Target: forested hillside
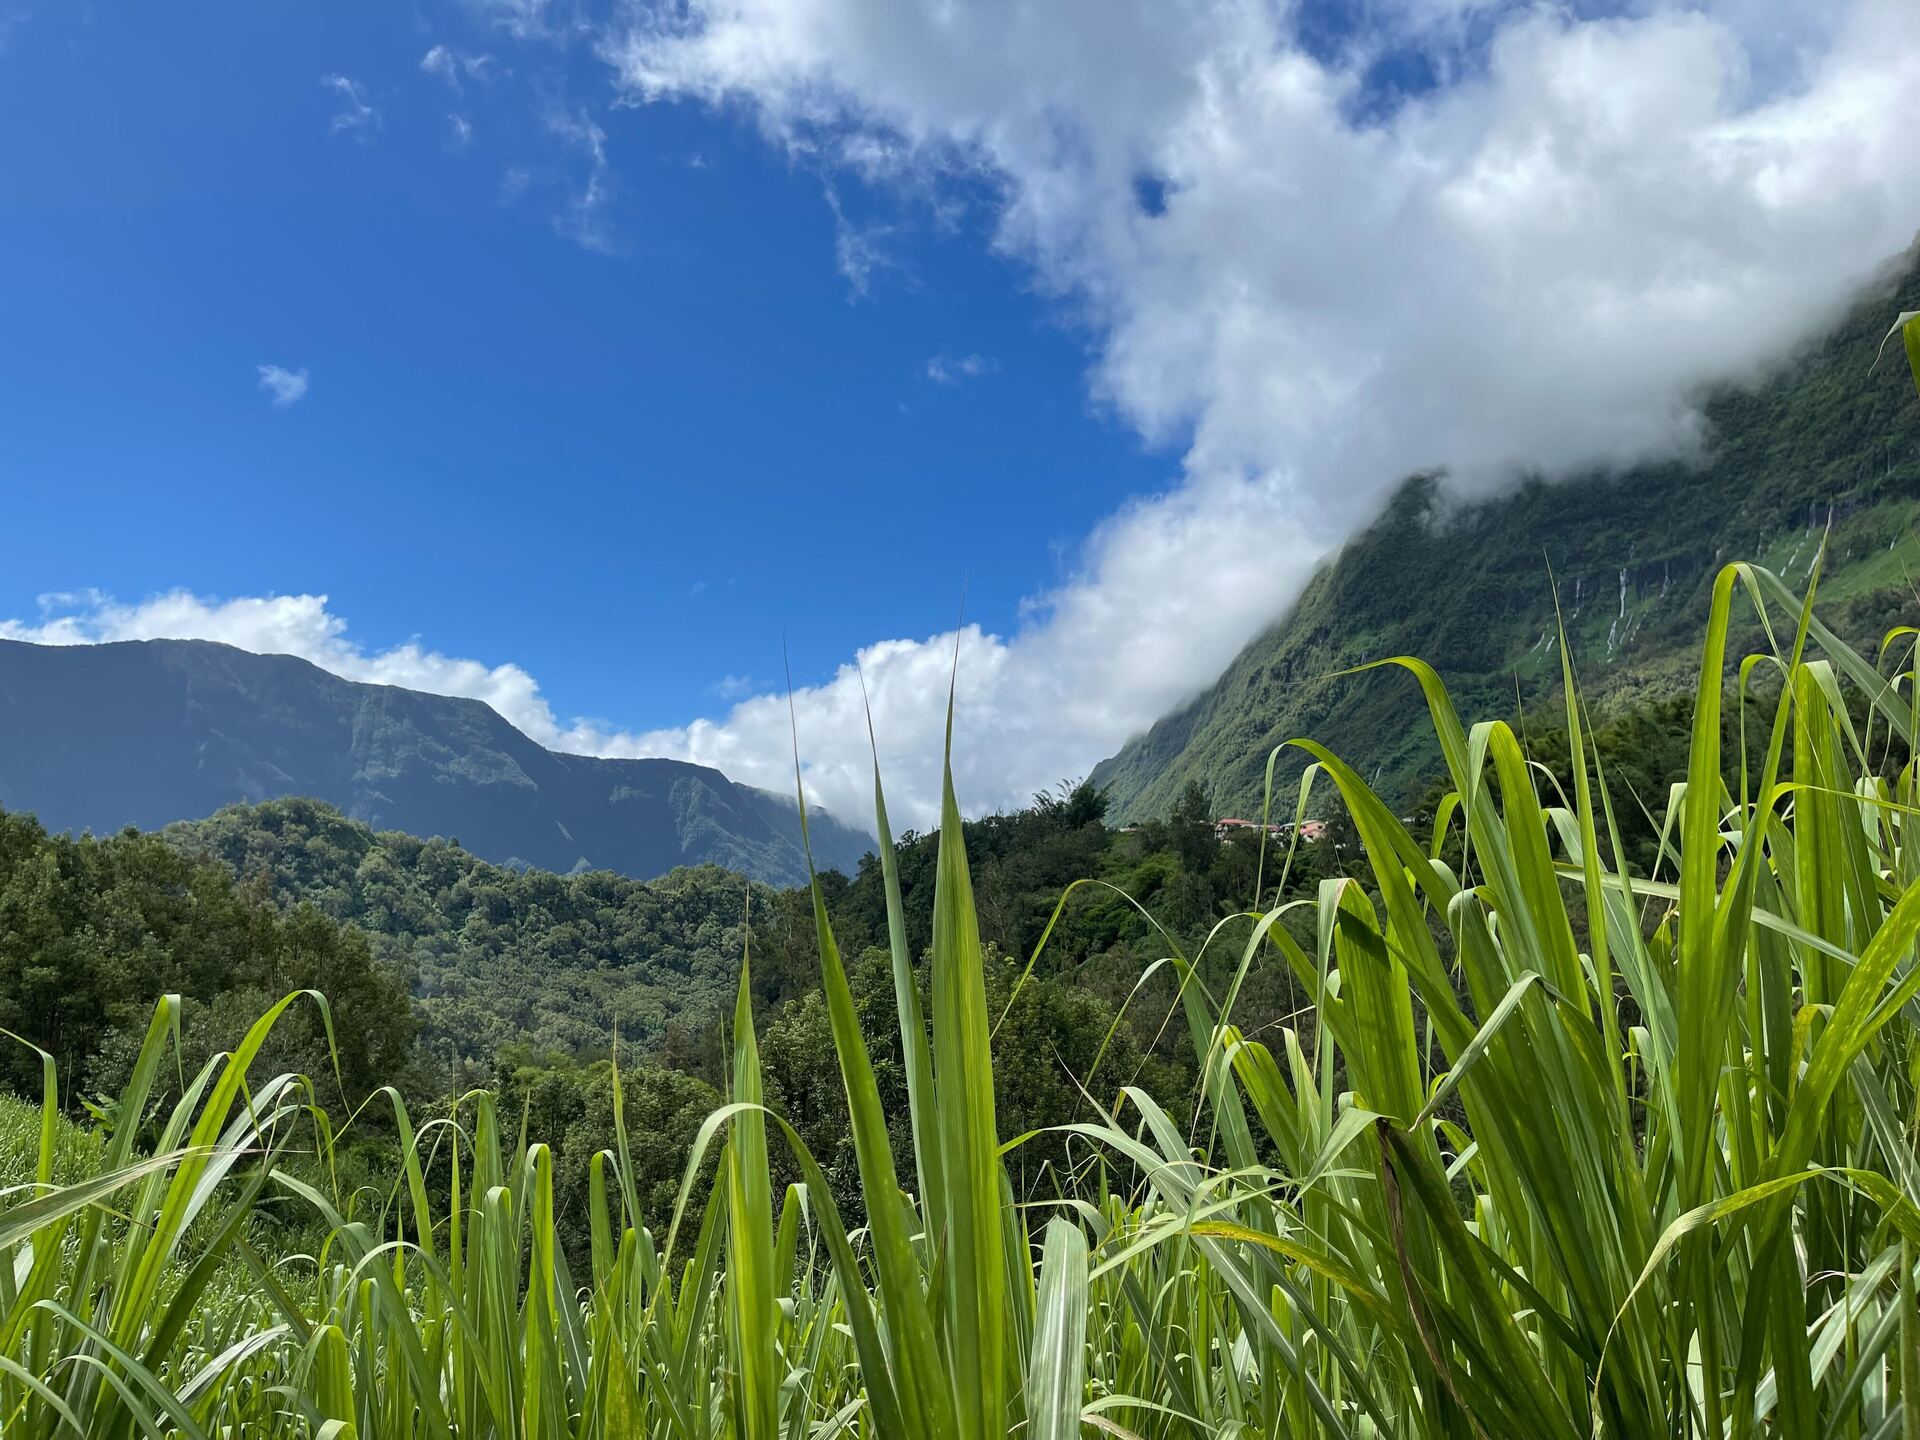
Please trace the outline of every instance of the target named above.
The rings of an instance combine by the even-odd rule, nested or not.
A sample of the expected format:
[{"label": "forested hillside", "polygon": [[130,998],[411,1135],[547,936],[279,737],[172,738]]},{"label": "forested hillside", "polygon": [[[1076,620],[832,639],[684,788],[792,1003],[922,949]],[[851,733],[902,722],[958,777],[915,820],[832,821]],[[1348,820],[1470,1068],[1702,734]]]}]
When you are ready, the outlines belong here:
[{"label": "forested hillside", "polygon": [[[629,1078],[628,1115],[659,1137],[647,1169],[652,1203],[668,1207],[687,1140],[723,1090],[724,1024],[743,959],[750,954],[770,1092],[822,1158],[850,1207],[859,1204],[807,890],[768,888],[712,866],[685,869],[648,883],[602,872],[573,876],[495,866],[448,842],[378,831],[308,799],[227,808],[209,819],[94,839],[47,834],[30,816],[0,816],[0,1024],[54,1053],[73,1097],[117,1087],[156,999],[171,991],[186,997],[183,1027],[193,1055],[234,1045],[249,1018],[289,988],[312,985],[333,997],[347,1097],[354,1102],[388,1082],[423,1106],[473,1083],[495,1083],[560,1141],[562,1178],[584,1204],[585,1159],[612,1134],[609,1058],[617,1035]],[[1104,824],[1104,800],[1087,784],[1038,797],[1029,809],[965,823],[997,1015],[1047,936],[996,1041],[1001,1112],[1026,1129],[1080,1114],[1082,1082],[1151,1078],[1165,1094],[1185,1093],[1191,1063],[1178,1032],[1166,1028],[1175,993],[1168,971],[1135,988],[1173,941],[1192,952],[1217,921],[1251,903],[1262,857],[1257,842],[1221,843],[1197,793],[1164,819],[1123,833]],[[896,1046],[883,873],[871,857],[850,876],[829,870],[821,879],[864,1019],[881,1054]],[[917,957],[930,949],[937,836],[906,835],[897,846],[908,945]],[[1250,979],[1242,1013],[1278,1017],[1301,1003],[1291,977],[1273,968]],[[310,1074],[330,1071],[324,1036],[309,1018],[287,1029],[280,1060]],[[1288,891],[1301,894],[1352,857],[1333,840],[1295,854]],[[1044,1185],[1062,1145],[1040,1141],[1022,1151],[1023,1184]],[[7,1082],[30,1094],[38,1078],[28,1051],[8,1059]],[[1284,857],[1268,853],[1265,890],[1271,897]],[[881,1067],[887,1085],[904,1083],[898,1064]],[[1208,966],[1231,966],[1230,944]],[[1164,933],[1118,892],[1139,900]]]},{"label": "forested hillside", "polygon": [[[483,1067],[507,1049],[585,1058],[608,1052],[616,1030],[633,1053],[666,1055],[684,1068],[702,1070],[719,1051],[712,1031],[726,1013],[750,943],[759,1007],[774,1008],[816,989],[820,971],[807,890],[766,887],[714,867],[683,869],[649,883],[601,872],[570,877],[492,865],[448,842],[374,830],[310,800],[293,799],[229,808],[206,820],[171,825],[163,839],[191,861],[212,862],[289,914],[311,911],[364,936],[382,969],[412,981],[424,1054]],[[1140,901],[1173,936],[1196,941],[1218,919],[1252,903],[1260,855],[1257,843],[1222,843],[1196,794],[1168,818],[1122,833],[1104,824],[1104,800],[1084,784],[1040,797],[1027,810],[966,822],[985,943],[1009,962],[1030,959],[1070,886],[1086,878],[1110,884],[1075,891],[1053,928],[1038,973],[1068,975],[1118,1008],[1141,969],[1165,949],[1146,919],[1116,889]],[[827,871],[821,882],[843,946],[853,956],[888,945],[882,868],[869,857],[851,876]],[[917,955],[930,946],[936,836],[908,834],[897,847],[909,947]],[[1336,863],[1337,844],[1304,847],[1295,859],[1295,883],[1311,883]],[[1269,890],[1282,867],[1278,850],[1267,855]]]},{"label": "forested hillside", "polygon": [[374,829],[310,799],[289,799],[225,809],[208,819],[169,826],[165,837],[179,851],[215,862],[291,906],[306,905],[364,935],[386,966],[413,977],[425,1051],[439,1059],[487,1063],[509,1042],[570,1055],[607,1052],[616,1030],[641,1054],[657,1049],[673,1025],[702,1029],[722,1015],[740,966],[749,891],[764,912],[775,891],[713,866],[682,869],[648,883],[601,870],[573,876],[494,865],[451,842]]},{"label": "forested hillside", "polygon": [[[293,795],[316,798],[379,828],[453,838],[490,861],[559,871],[610,870],[646,879],[683,865],[716,864],[774,883],[795,884],[805,875],[796,808],[790,798],[735,784],[715,769],[667,759],[603,759],[548,751],[479,701],[347,681],[290,655],[261,655],[205,641],[158,640],[84,646],[45,646],[0,640],[0,807],[35,813],[50,829],[103,833],[203,817],[226,805]],[[851,868],[873,843],[867,833],[820,813],[812,824],[813,851],[823,864]]]},{"label": "forested hillside", "polygon": [[[1707,403],[1708,447],[1698,463],[1675,461],[1614,474],[1529,482],[1515,493],[1463,504],[1439,476],[1417,476],[1403,483],[1379,519],[1319,570],[1289,613],[1245,649],[1212,687],[1094,769],[1121,821],[1163,814],[1190,782],[1201,785],[1218,814],[1257,814],[1268,753],[1291,738],[1314,736],[1357,765],[1391,802],[1410,803],[1435,773],[1439,757],[1426,728],[1405,723],[1406,676],[1398,670],[1348,676],[1344,669],[1394,655],[1415,654],[1438,666],[1464,712],[1513,714],[1559,684],[1553,577],[1588,697],[1602,712],[1684,691],[1713,574],[1727,560],[1752,559],[1797,584],[1805,580],[1824,535],[1829,543],[1821,613],[1848,640],[1871,648],[1912,598],[1920,566],[1920,422],[1907,372],[1897,357],[1868,374],[1892,313],[1920,308],[1920,268],[1909,266],[1897,283],[1875,290],[1826,338],[1756,388],[1721,391]],[[1277,802],[1286,800],[1306,757],[1289,750],[1276,769]]]}]

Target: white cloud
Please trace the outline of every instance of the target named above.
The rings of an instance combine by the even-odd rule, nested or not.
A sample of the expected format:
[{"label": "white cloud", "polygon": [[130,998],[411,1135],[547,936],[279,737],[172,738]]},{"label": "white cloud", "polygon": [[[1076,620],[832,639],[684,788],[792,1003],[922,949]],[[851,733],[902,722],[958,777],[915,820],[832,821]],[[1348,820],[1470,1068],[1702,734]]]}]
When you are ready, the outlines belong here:
[{"label": "white cloud", "polygon": [[881,222],[856,222],[848,216],[836,190],[829,184],[824,193],[835,223],[835,266],[848,285],[850,300],[864,299],[869,295],[873,279],[877,272],[900,268],[900,263],[889,248],[888,241],[895,227]]},{"label": "white cloud", "polygon": [[612,192],[612,177],[606,151],[606,134],[585,108],[550,110],[544,119],[548,132],[587,155],[588,173],[579,188],[570,194],[564,209],[554,218],[557,231],[590,250],[609,254],[614,248],[613,230],[605,212]]},{"label": "white cloud", "polygon": [[435,44],[426,52],[420,63],[420,69],[425,73],[437,76],[458,92],[460,86],[459,65],[452,50],[444,44]]},{"label": "white cloud", "polygon": [[990,357],[973,354],[956,357],[940,354],[929,358],[926,368],[928,378],[939,384],[952,386],[997,370],[997,363]]},{"label": "white cloud", "polygon": [[456,149],[463,148],[471,141],[473,128],[471,122],[463,115],[457,112],[448,113],[449,136],[451,145]]},{"label": "white cloud", "polygon": [[550,0],[467,0],[468,8],[516,39],[523,40],[548,39],[553,37],[555,29],[549,18]]},{"label": "white cloud", "polygon": [[[826,681],[799,689],[794,696],[809,793],[839,815],[863,820],[871,804],[871,772],[860,679],[865,673],[894,823],[927,828],[937,819],[945,705],[958,642],[955,768],[957,793],[970,813],[1024,804],[1036,789],[1078,775],[1226,666],[1243,639],[1272,618],[1271,571],[1295,574],[1312,561],[1317,546],[1289,523],[1290,492],[1280,485],[1206,481],[1138,502],[1103,524],[1089,541],[1079,577],[1033,602],[1023,624],[1011,635],[986,634],[979,628],[870,644]],[[780,693],[737,702],[724,717],[638,736],[635,752],[670,755],[716,766],[738,780],[777,790],[790,774],[787,701]]]},{"label": "white cloud", "polygon": [[723,700],[734,701],[745,697],[752,692],[754,682],[751,675],[729,673],[716,682],[712,688],[715,694]]},{"label": "white cloud", "polygon": [[[1323,543],[1363,516],[1400,474],[1439,462],[1481,476],[1522,464],[1556,470],[1670,452],[1697,437],[1691,394],[1704,380],[1745,372],[1814,328],[1920,224],[1920,152],[1908,130],[1920,103],[1920,9],[1906,0],[1851,0],[1809,20],[1797,3],[1647,3],[1631,15],[1581,20],[1560,9],[1403,0],[1338,62],[1316,61],[1287,28],[1288,8],[1252,0],[1174,7],[1157,0],[1071,0],[1018,13],[933,0],[690,0],[669,18],[647,10],[605,48],[631,96],[746,103],[779,141],[915,187],[955,171],[992,181],[1003,198],[996,239],[1097,327],[1096,392],[1153,440],[1185,443],[1189,476],[1280,475],[1301,491]],[[1454,82],[1366,122],[1365,65],[1389,43],[1425,48]],[[1162,188],[1164,213],[1141,208],[1142,178]],[[1100,36],[1100,65],[1084,64],[1091,35]],[[1469,51],[1463,38],[1491,28],[1491,41]]]},{"label": "white cloud", "polygon": [[439,78],[456,93],[463,91],[463,80],[485,82],[491,79],[497,67],[491,54],[473,54],[459,51],[444,44],[436,44],[427,51],[420,63],[420,71]]},{"label": "white cloud", "polygon": [[381,124],[379,111],[370,103],[364,86],[342,74],[327,74],[320,79],[321,86],[338,94],[340,107],[331,119],[330,128],[334,134],[351,134],[362,141]]},{"label": "white cloud", "polygon": [[[1851,0],[1819,8],[1778,0],[1642,0],[1626,13],[1588,17],[1561,6],[1417,0],[1354,8],[1362,27],[1329,59],[1291,30],[1295,8],[1261,1],[1067,0],[1012,9],[929,0],[686,0],[667,9],[639,8],[601,47],[629,98],[744,108],[774,143],[826,172],[839,268],[860,294],[887,251],[850,224],[832,182],[836,167],[941,215],[944,195],[994,195],[994,242],[1093,335],[1092,394],[1151,442],[1182,449],[1180,482],[1102,524],[1070,577],[1002,638],[968,633],[962,647],[962,791],[976,804],[1001,803],[1086,766],[1205,682],[1295,595],[1314,561],[1370,515],[1405,473],[1444,464],[1466,485],[1496,485],[1522,467],[1560,474],[1689,450],[1703,438],[1695,402],[1706,383],[1755,375],[1820,328],[1920,225],[1920,9],[1907,0]],[[920,818],[926,817],[951,635],[870,646],[860,658],[886,700],[881,726]],[[646,742],[767,784],[785,755],[784,701],[770,696]],[[801,695],[802,741],[815,747],[829,804],[858,791],[864,744],[853,669]],[[1377,59],[1422,51],[1441,84],[1403,97],[1366,82]],[[936,356],[929,378],[955,379],[953,361]]]},{"label": "white cloud", "polygon": [[288,409],[304,397],[309,387],[309,375],[305,368],[293,372],[277,364],[262,364],[257,367],[259,388],[269,395],[274,409]]}]

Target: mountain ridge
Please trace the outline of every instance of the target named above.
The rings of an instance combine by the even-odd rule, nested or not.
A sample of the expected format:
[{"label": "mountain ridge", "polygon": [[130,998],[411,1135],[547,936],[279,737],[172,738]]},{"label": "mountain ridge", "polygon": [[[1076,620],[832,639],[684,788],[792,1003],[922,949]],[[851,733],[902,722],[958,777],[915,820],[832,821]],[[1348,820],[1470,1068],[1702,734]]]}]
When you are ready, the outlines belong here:
[{"label": "mountain ridge", "polygon": [[[0,808],[35,813],[49,829],[104,832],[204,818],[227,806],[297,795],[316,799],[376,828],[452,838],[483,859],[567,873],[604,868],[646,880],[682,866],[716,864],[774,884],[796,884],[806,873],[795,803],[735,782],[712,768],[670,759],[612,759],[563,754],[538,745],[482,701],[344,679],[296,656],[259,654],[212,641],[155,639],[67,647],[0,639]],[[817,808],[809,813],[820,867],[852,870],[873,841]]]}]

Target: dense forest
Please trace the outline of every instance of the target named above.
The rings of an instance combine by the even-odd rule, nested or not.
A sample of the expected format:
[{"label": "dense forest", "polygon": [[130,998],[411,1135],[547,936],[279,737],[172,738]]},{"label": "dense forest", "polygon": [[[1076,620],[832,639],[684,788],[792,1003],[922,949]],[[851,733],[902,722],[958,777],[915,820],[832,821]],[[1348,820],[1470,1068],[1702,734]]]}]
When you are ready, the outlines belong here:
[{"label": "dense forest", "polygon": [[[48,834],[32,817],[0,813],[0,1025],[54,1054],[68,1095],[118,1091],[161,993],[182,994],[190,1056],[230,1049],[265,1006],[294,988],[316,988],[331,999],[339,1082],[356,1101],[376,1085],[409,1073],[416,1026],[407,998],[410,978],[404,967],[376,959],[369,937],[297,899],[278,900],[265,885],[242,885],[225,866],[191,855],[160,837],[131,831],[99,839]],[[325,1081],[335,1077],[325,1026],[309,1014],[275,1033],[276,1059]],[[25,1048],[0,1048],[0,1071],[14,1087],[32,1094],[40,1084],[39,1068]]]},{"label": "dense forest", "polygon": [[[330,996],[347,1102],[389,1083],[422,1108],[475,1083],[493,1084],[556,1142],[564,1194],[583,1205],[586,1159],[612,1132],[610,1067],[617,1036],[634,1132],[656,1148],[636,1160],[657,1204],[668,1206],[689,1138],[722,1092],[729,995],[749,954],[769,1092],[857,1207],[858,1192],[826,1016],[808,891],[774,890],[710,866],[647,883],[603,872],[570,876],[490,865],[449,842],[374,831],[313,800],[290,799],[234,808],[160,832],[74,838],[48,833],[28,816],[5,815],[0,848],[0,1022],[57,1055],[68,1096],[97,1098],[117,1090],[158,995],[181,993],[192,1054],[230,1047],[270,998],[307,986]],[[1168,817],[1122,831],[1104,824],[1105,800],[1085,782],[1039,796],[1028,810],[967,822],[994,1013],[1000,1113],[1022,1131],[1073,1118],[1084,1105],[1080,1087],[1146,1081],[1159,1093],[1180,1094],[1191,1083],[1189,1051],[1167,1024],[1175,992],[1165,970],[1143,988],[1136,983],[1173,944],[1196,953],[1212,927],[1250,905],[1262,856],[1257,840],[1220,841],[1204,795],[1191,790]],[[873,856],[851,877],[830,871],[821,879],[884,1084],[901,1085],[882,874]],[[920,956],[929,948],[937,836],[906,834],[896,846],[910,947]],[[1290,980],[1276,969],[1244,996],[1243,1014],[1281,1015],[1298,1004]],[[1340,840],[1299,847],[1288,885],[1308,887],[1340,859]],[[324,1027],[309,1019],[286,1067],[330,1075]],[[1044,1184],[1058,1146],[1025,1148],[1026,1183]],[[9,1083],[29,1094],[38,1078],[24,1049],[7,1057]],[[1230,969],[1245,928],[1208,950]],[[1284,859],[1276,841],[1265,857],[1270,883]]]}]

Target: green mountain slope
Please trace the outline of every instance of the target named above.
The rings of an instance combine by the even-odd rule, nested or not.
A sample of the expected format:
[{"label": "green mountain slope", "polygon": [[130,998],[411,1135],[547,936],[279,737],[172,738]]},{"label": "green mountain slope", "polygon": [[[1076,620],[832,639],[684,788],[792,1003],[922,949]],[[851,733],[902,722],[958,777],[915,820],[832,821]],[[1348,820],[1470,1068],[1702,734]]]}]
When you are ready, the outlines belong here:
[{"label": "green mountain slope", "polygon": [[[1920,412],[1912,381],[1898,356],[1867,373],[1893,314],[1920,307],[1920,266],[1908,265],[1898,282],[1877,288],[1828,336],[1755,389],[1720,393],[1708,400],[1709,450],[1699,465],[1672,462],[1550,485],[1536,481],[1500,498],[1463,504],[1431,475],[1405,481],[1377,521],[1319,569],[1288,615],[1248,645],[1213,686],[1094,769],[1120,822],[1165,815],[1188,782],[1199,782],[1220,814],[1257,814],[1268,752],[1301,735],[1327,743],[1394,799],[1415,797],[1438,765],[1426,727],[1406,724],[1407,675],[1397,669],[1343,677],[1335,672],[1387,656],[1415,654],[1438,666],[1463,713],[1484,714],[1533,703],[1559,682],[1551,565],[1583,682],[1601,707],[1667,694],[1689,683],[1707,591],[1720,564],[1753,559],[1798,585],[1832,526],[1821,613],[1851,640],[1872,645],[1895,619],[1911,621],[1920,566]],[[1276,766],[1276,801],[1290,795],[1306,757],[1289,749]]]},{"label": "green mountain slope", "polygon": [[[226,805],[292,795],[314,797],[378,828],[452,837],[485,860],[564,872],[607,869],[646,879],[686,865],[715,864],[774,884],[795,884],[805,877],[797,810],[790,800],[730,781],[711,768],[665,759],[610,760],[555,753],[537,745],[481,702],[350,682],[293,657],[260,655],[209,642],[159,640],[58,648],[0,640],[0,809],[34,813],[49,829],[106,832],[206,816]],[[811,831],[821,867],[852,870],[872,843],[867,835],[821,814]]]}]

